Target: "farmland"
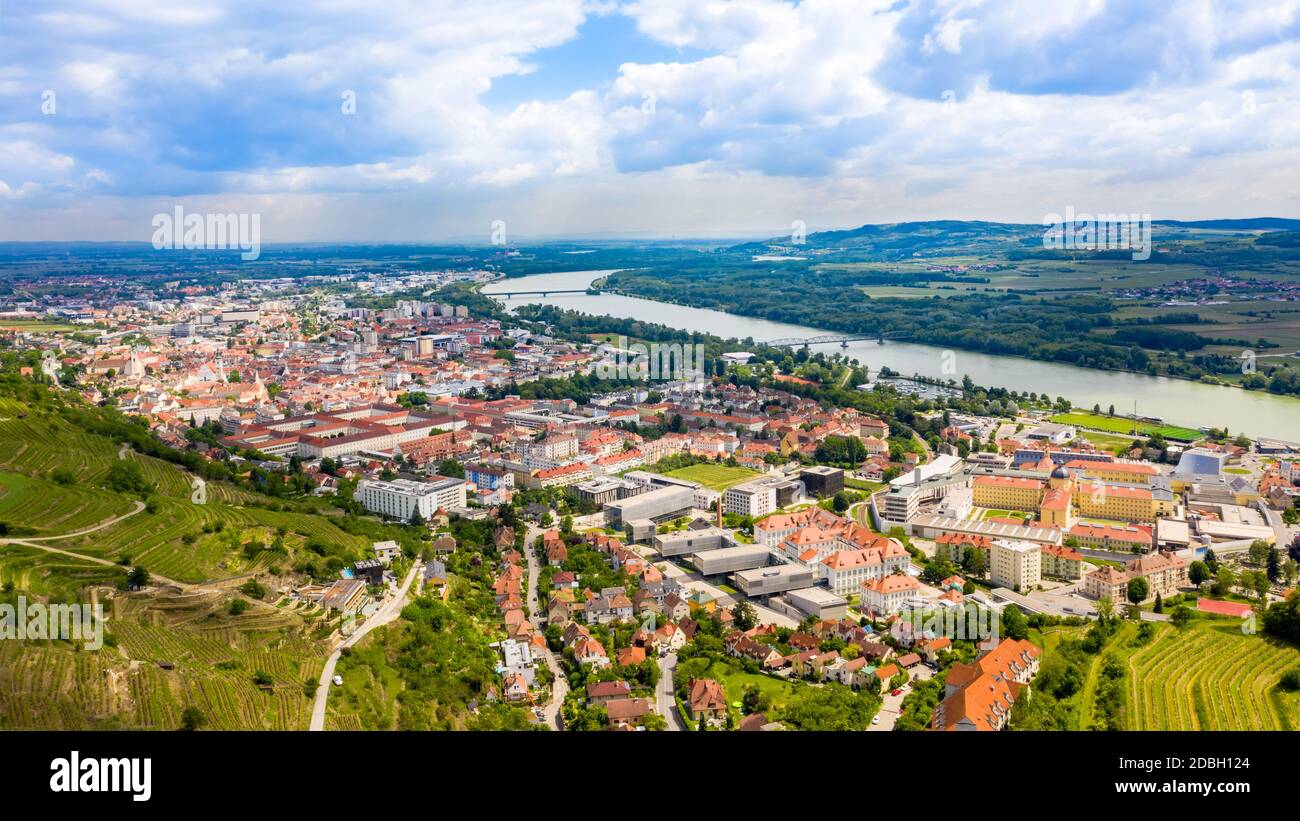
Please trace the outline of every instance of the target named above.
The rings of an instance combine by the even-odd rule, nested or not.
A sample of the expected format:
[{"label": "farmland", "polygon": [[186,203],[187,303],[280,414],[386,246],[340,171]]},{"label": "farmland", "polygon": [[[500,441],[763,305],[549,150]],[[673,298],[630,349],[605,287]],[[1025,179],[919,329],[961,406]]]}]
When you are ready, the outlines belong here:
[{"label": "farmland", "polygon": [[[206,727],[216,729],[305,729],[312,709],[304,683],[317,679],[324,660],[324,649],[307,634],[309,620],[262,604],[237,617],[227,616],[222,607],[228,594],[208,592],[155,597],[133,594],[109,601],[108,642],[100,650],[78,649],[60,642],[0,642],[0,686],[8,696],[0,701],[0,729],[176,729],[186,707],[198,708]],[[252,677],[265,672],[272,682],[258,687]]]},{"label": "farmland", "polygon": [[1190,442],[1202,438],[1203,434],[1199,430],[1173,425],[1145,422],[1136,422],[1132,419],[1080,412],[1052,415],[1051,421],[1083,428],[1099,430],[1107,433],[1151,435],[1158,434],[1167,439]]},{"label": "farmland", "polygon": [[1296,700],[1285,696],[1275,687],[1283,672],[1300,664],[1300,653],[1294,648],[1261,637],[1242,635],[1236,620],[1206,620],[1182,635],[1173,627],[1164,626],[1154,640],[1127,656],[1129,697],[1126,725],[1130,730],[1292,730],[1300,726]]},{"label": "farmland", "polygon": [[758,472],[748,468],[702,463],[670,471],[666,475],[672,477],[697,482],[713,490],[721,491],[759,476]]},{"label": "farmland", "polygon": [[[1091,655],[1078,691],[1065,701],[1068,729],[1090,730],[1102,719],[1097,703],[1104,658],[1116,658],[1123,670],[1124,702],[1118,713],[1123,730],[1288,730],[1300,727],[1300,698],[1277,687],[1283,673],[1300,665],[1300,650],[1270,638],[1241,633],[1238,620],[1199,616],[1183,631],[1167,623],[1156,624],[1151,639],[1140,641],[1136,623],[1124,622],[1102,652]],[[1072,627],[1048,630],[1034,641],[1045,648],[1044,670],[1051,664],[1063,641],[1083,634]]]}]

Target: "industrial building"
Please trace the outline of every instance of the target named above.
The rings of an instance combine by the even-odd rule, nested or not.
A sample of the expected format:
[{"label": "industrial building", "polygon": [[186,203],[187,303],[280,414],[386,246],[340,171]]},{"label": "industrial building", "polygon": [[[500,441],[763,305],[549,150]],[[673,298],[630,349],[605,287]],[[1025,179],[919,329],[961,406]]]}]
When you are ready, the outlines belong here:
[{"label": "industrial building", "polygon": [[821,498],[833,496],[844,489],[845,485],[844,480],[845,474],[842,469],[825,466],[815,466],[804,469],[797,477],[802,481],[808,494]]},{"label": "industrial building", "polygon": [[784,564],[768,567],[758,567],[737,571],[734,576],[737,588],[748,597],[759,597],[813,586],[817,579],[815,569],[796,564]]},{"label": "industrial building", "polygon": [[784,596],[784,600],[803,614],[822,620],[833,620],[837,621],[846,617],[848,606],[847,600],[821,587],[809,587],[789,591]]},{"label": "industrial building", "polygon": [[[767,548],[760,545],[739,545],[733,547],[723,548],[694,553],[689,556],[689,562],[705,576],[713,576],[762,567],[767,564],[771,555]],[[811,577],[812,571],[808,571]]]},{"label": "industrial building", "polygon": [[698,530],[686,530],[674,533],[653,536],[652,543],[656,550],[665,558],[726,548],[736,546],[726,529],[715,527],[709,527]]},{"label": "industrial building", "polygon": [[693,488],[674,485],[651,490],[638,495],[608,503],[607,509],[618,524],[640,519],[663,520],[684,514],[693,508],[695,496]]}]

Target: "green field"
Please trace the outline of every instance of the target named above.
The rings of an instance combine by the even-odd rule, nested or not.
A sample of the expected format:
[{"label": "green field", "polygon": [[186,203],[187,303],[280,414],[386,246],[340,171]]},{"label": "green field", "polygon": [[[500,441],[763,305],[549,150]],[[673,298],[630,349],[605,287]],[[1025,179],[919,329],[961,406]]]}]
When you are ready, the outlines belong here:
[{"label": "green field", "polygon": [[[1094,655],[1080,691],[1067,702],[1071,711],[1071,729],[1090,729],[1096,720],[1094,704],[1103,656],[1114,655],[1124,667],[1125,702],[1121,712],[1124,730],[1290,730],[1300,728],[1300,696],[1282,691],[1277,685],[1283,672],[1300,666],[1300,650],[1266,636],[1241,634],[1239,620],[1198,616],[1183,631],[1167,623],[1158,624],[1154,637],[1144,644],[1137,643],[1137,624],[1126,622],[1102,652]],[[1070,628],[1057,628],[1036,639],[1050,656],[1063,638],[1081,636],[1083,632]]]},{"label": "green field", "polygon": [[1197,430],[1179,426],[1134,421],[1130,419],[1080,412],[1052,415],[1051,421],[1083,428],[1089,428],[1111,433],[1130,434],[1150,435],[1158,434],[1167,439],[1190,442],[1203,438],[1203,434]]},{"label": "green field", "polygon": [[1216,619],[1201,621],[1181,635],[1175,627],[1163,626],[1154,640],[1128,655],[1128,685],[1127,728],[1133,730],[1293,730],[1300,726],[1299,703],[1294,694],[1283,694],[1276,686],[1283,672],[1300,664],[1300,651],[1269,638],[1242,635],[1236,620]]},{"label": "green field", "polygon": [[[0,729],[177,729],[184,708],[194,706],[203,714],[205,729],[306,730],[312,705],[304,683],[318,679],[325,653],[310,634],[311,620],[264,605],[257,605],[239,617],[228,617],[223,606],[231,594],[211,592],[155,597],[132,595],[107,603],[108,633],[118,644],[91,651],[58,642],[0,641],[0,687],[7,695],[0,702]],[[254,685],[253,675],[264,671],[274,682],[269,690]]]},{"label": "green field", "polygon": [[732,467],[724,465],[703,463],[670,471],[666,475],[699,483],[714,490],[723,491],[728,488],[760,476],[760,472],[742,467]]}]

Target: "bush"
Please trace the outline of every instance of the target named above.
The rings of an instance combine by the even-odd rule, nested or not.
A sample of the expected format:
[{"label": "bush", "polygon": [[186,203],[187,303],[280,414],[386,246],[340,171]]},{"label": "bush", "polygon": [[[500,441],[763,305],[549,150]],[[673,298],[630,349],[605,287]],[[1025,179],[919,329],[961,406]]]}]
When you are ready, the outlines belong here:
[{"label": "bush", "polygon": [[1290,692],[1300,691],[1300,668],[1293,668],[1282,675],[1279,684],[1281,688]]}]

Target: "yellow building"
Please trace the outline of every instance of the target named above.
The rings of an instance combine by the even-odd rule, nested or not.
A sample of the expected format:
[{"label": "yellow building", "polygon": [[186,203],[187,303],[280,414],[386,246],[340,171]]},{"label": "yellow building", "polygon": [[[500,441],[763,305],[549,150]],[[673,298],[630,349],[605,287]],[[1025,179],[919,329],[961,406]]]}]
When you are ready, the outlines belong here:
[{"label": "yellow building", "polygon": [[1159,506],[1150,489],[1108,484],[1095,480],[1079,482],[1072,495],[1074,503],[1082,516],[1086,517],[1125,521],[1140,522],[1154,521]]},{"label": "yellow building", "polygon": [[972,486],[972,502],[977,507],[998,510],[1012,510],[1028,512],[1035,512],[1039,510],[1044,490],[1044,484],[1041,480],[1030,478],[1002,476],[976,476]]}]

